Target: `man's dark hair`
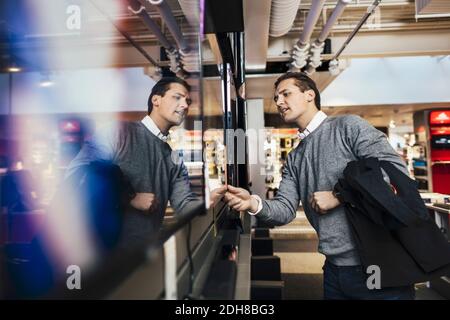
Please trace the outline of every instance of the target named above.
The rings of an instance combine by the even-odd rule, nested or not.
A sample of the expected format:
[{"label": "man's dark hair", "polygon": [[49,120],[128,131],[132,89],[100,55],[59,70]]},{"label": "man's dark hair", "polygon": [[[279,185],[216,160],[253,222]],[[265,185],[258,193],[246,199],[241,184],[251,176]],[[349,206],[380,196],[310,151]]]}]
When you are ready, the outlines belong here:
[{"label": "man's dark hair", "polygon": [[281,82],[288,79],[294,79],[295,81],[295,85],[299,87],[301,91],[301,92],[305,92],[307,90],[313,90],[315,93],[315,97],[314,101],[317,108],[319,111],[321,108],[321,102],[320,93],[314,81],[304,73],[298,72],[288,72],[279,77],[274,84],[275,90]]},{"label": "man's dark hair", "polygon": [[191,89],[187,82],[184,80],[180,78],[176,77],[165,77],[161,79],[160,79],[153,87],[148,100],[148,114],[150,114],[153,108],[152,97],[155,95],[164,96],[166,92],[170,89],[170,84],[175,83],[177,83],[184,86],[187,89],[188,93]]}]

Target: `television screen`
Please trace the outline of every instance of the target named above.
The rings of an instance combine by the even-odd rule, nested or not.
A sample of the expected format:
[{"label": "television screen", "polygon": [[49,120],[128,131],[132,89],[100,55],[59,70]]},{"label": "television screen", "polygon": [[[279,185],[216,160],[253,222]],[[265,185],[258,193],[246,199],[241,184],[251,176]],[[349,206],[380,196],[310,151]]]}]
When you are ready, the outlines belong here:
[{"label": "television screen", "polygon": [[439,136],[432,136],[431,139],[431,145],[433,149],[450,149],[450,135],[441,135]]}]

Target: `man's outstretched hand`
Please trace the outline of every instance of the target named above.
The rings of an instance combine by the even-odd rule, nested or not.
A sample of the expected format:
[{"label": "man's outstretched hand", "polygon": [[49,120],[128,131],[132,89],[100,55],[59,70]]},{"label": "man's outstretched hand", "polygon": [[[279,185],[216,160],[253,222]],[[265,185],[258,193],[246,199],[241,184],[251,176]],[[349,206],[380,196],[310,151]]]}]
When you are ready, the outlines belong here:
[{"label": "man's outstretched hand", "polygon": [[237,211],[245,211],[256,212],[258,208],[258,200],[251,196],[249,192],[243,188],[239,188],[228,185],[228,190],[224,196],[224,200],[229,207]]},{"label": "man's outstretched hand", "polygon": [[226,186],[222,186],[211,191],[210,194],[210,207],[214,206],[225,194],[227,192],[227,188]]}]

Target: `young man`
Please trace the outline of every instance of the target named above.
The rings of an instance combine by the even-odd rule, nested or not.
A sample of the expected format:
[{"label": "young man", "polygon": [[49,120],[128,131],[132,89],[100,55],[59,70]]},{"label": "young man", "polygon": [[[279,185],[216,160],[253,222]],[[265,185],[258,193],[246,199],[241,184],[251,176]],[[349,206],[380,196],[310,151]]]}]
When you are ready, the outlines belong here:
[{"label": "young man", "polygon": [[286,123],[298,125],[301,142],[289,155],[283,170],[279,191],[273,200],[263,201],[256,195],[250,195],[246,190],[229,186],[225,199],[233,209],[248,212],[265,222],[275,226],[287,224],[295,218],[297,209],[301,200],[307,218],[318,234],[319,240],[319,252],[326,256],[326,262],[324,266],[324,299],[412,299],[414,294],[413,288],[409,287],[369,290],[361,266],[344,209],[332,192],[334,185],[343,175],[343,171],[348,162],[363,158],[374,157],[391,162],[407,174],[407,170],[402,160],[389,144],[385,135],[358,116],[327,117],[320,109],[320,94],[314,82],[303,73],[286,73],[275,82],[275,100],[279,113]]},{"label": "young man", "polygon": [[[153,233],[158,231],[163,220],[168,200],[177,214],[183,214],[203,200],[191,192],[189,183],[187,170],[184,164],[174,160],[170,146],[166,143],[170,127],[181,125],[187,115],[191,101],[189,93],[190,87],[184,80],[174,77],[168,77],[162,79],[155,84],[148,99],[148,114],[139,122],[123,122],[100,131],[90,140],[86,142],[79,153],[69,166],[66,176],[68,176],[81,166],[97,160],[111,161],[119,166],[136,193],[124,217],[124,223],[122,231],[122,245],[129,247]],[[211,199],[215,201],[215,195],[226,192],[226,187],[212,192]]]}]

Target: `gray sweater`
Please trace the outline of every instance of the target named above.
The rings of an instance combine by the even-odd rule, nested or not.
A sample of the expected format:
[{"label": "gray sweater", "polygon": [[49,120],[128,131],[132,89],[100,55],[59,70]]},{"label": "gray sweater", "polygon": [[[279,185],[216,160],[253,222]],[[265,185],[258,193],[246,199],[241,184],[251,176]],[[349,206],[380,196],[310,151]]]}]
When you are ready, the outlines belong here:
[{"label": "gray sweater", "polygon": [[149,131],[142,123],[126,122],[121,122],[116,125],[109,126],[97,132],[92,139],[87,140],[78,155],[71,162],[66,174],[68,176],[81,166],[97,160],[111,161],[119,166],[126,177],[130,182],[136,193],[154,193],[159,202],[159,211],[151,214],[146,214],[129,206],[124,217],[124,222],[121,245],[128,247],[159,229],[162,223],[165,211],[169,200],[176,214],[184,214],[201,201],[190,189],[187,170],[183,163],[179,162],[179,159],[172,155],[172,150],[168,144],[162,141]]},{"label": "gray sweater", "polygon": [[285,225],[295,218],[297,209],[301,200],[306,216],[318,235],[319,239],[319,252],[325,255],[330,262],[341,266],[358,265],[360,262],[351,233],[350,227],[345,214],[344,208],[340,206],[323,215],[318,213],[309,205],[309,198],[312,193],[319,191],[332,191],[338,179],[343,177],[343,171],[350,161],[371,157],[389,161],[402,171],[408,174],[405,164],[388,142],[386,136],[367,122],[358,116],[349,115],[338,117],[329,117],[315,130],[309,135],[288,155],[288,159],[282,173],[282,179],[277,195],[273,200],[263,201],[263,210],[256,216],[271,225]]}]

